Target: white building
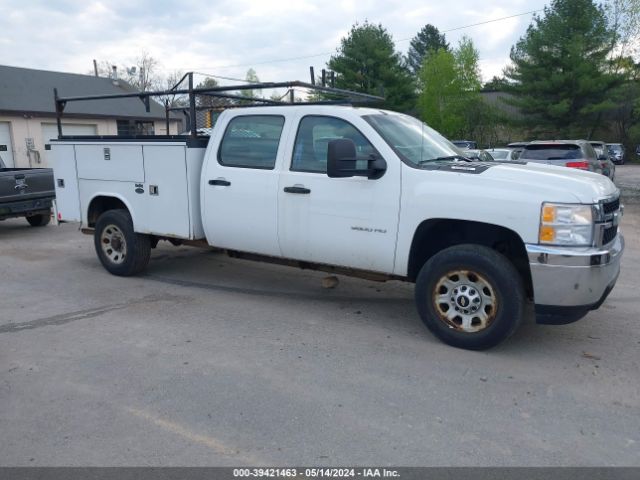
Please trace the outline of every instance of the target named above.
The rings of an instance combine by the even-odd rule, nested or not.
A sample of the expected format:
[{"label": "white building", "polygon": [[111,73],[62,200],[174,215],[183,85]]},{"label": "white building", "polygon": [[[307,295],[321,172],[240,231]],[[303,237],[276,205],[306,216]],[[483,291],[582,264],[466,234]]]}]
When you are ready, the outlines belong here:
[{"label": "white building", "polygon": [[[0,156],[7,167],[50,167],[48,159],[49,149],[49,140],[58,136],[53,88],[57,88],[59,97],[131,93],[136,91],[122,80],[85,75],[37,70],[5,66],[0,66]],[[139,98],[125,98],[106,100],[71,102],[66,105],[62,123],[63,135],[86,135],[177,134],[181,129],[181,121],[172,115],[167,133],[164,107],[151,99],[149,113]]]}]

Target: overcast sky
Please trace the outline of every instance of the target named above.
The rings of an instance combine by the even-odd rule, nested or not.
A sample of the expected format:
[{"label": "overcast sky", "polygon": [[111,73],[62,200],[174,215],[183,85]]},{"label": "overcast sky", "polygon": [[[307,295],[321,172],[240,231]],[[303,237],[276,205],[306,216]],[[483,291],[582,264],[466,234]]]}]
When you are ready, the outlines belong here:
[{"label": "overcast sky", "polygon": [[507,62],[510,48],[525,31],[532,18],[531,14],[464,29],[460,27],[543,8],[545,0],[459,0],[431,2],[423,0],[349,0],[341,1],[289,0],[170,1],[166,0],[0,0],[2,16],[2,33],[0,37],[0,64],[88,74],[92,69],[92,59],[107,60],[119,65],[130,65],[143,49],[161,61],[163,72],[176,70],[201,72],[243,78],[248,68],[253,67],[262,81],[308,80],[308,66],[313,65],[319,72],[355,22],[381,23],[393,37],[397,50],[406,53],[410,40],[425,24],[430,23],[446,33],[448,41],[454,46],[463,34],[471,37],[480,53],[482,74],[485,80],[500,73]]}]

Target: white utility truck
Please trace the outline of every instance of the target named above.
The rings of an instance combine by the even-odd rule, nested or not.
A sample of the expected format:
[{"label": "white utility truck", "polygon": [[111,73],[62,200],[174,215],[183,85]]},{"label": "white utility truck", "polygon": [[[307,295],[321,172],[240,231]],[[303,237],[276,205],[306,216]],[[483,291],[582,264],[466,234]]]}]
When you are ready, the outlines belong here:
[{"label": "white utility truck", "polygon": [[440,134],[410,116],[378,109],[348,106],[292,104],[227,108],[219,115],[209,137],[198,136],[194,121],[191,135],[155,137],[61,137],[52,144],[59,221],[79,222],[84,233],[93,233],[98,258],[110,273],[125,276],[139,273],[148,265],[151,250],[160,241],[210,244],[239,256],[379,280],[393,279],[414,282],[417,311],[427,327],[446,344],[469,349],[487,349],[507,338],[520,325],[527,302],[533,302],[539,323],[569,323],[600,307],[617,281],[624,242],[618,226],[621,210],[618,190],[606,176],[568,168],[531,164],[472,162]]}]

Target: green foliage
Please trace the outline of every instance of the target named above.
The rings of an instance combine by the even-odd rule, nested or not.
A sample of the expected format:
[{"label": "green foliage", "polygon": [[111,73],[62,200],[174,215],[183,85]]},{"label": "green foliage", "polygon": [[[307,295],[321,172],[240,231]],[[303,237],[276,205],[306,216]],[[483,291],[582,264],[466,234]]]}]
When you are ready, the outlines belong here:
[{"label": "green foliage", "polygon": [[[201,107],[205,106],[212,107],[219,106],[221,102],[219,98],[202,95],[197,95],[196,100],[197,106]],[[197,84],[196,89],[210,88],[214,88],[219,85],[218,81],[211,77],[207,77],[202,81]]]},{"label": "green foliage", "polygon": [[433,128],[441,132],[446,136],[453,137],[455,132],[460,130],[465,120],[458,115],[457,107],[455,113],[452,106],[459,102],[460,91],[457,80],[457,70],[453,53],[445,50],[440,50],[426,59],[419,75],[419,80],[421,87],[421,92],[418,99],[418,107],[421,118]]},{"label": "green foliage", "polygon": [[425,58],[423,65],[419,73],[419,84],[421,92],[418,99],[418,107],[421,118],[431,126],[449,138],[460,137],[472,135],[479,121],[486,121],[490,110],[482,101],[479,92],[481,85],[480,74],[478,64],[478,53],[469,37],[463,37],[458,46],[453,52],[441,49]]},{"label": "green foliage", "polygon": [[[255,70],[250,67],[246,74],[245,79],[248,83],[253,84],[259,83],[260,81]],[[241,96],[249,98],[253,98],[257,96],[261,96],[261,91],[257,91],[257,92],[252,89],[242,90],[239,92]]]},{"label": "green foliage", "polygon": [[347,37],[341,39],[341,43],[336,53],[330,59],[327,66],[336,73],[336,87],[376,95],[385,95],[384,107],[394,110],[405,111],[412,109],[415,101],[415,90],[413,81],[407,69],[403,67],[400,54],[395,51],[395,47],[391,36],[382,25],[374,25],[367,22],[361,25],[354,24]]},{"label": "green foliage", "polygon": [[640,82],[637,80],[640,75],[640,63],[635,65],[631,59],[627,59],[627,66],[622,70],[626,81],[612,90],[609,97],[612,107],[605,114],[605,119],[613,128],[613,132],[615,135],[615,140],[625,144],[627,151],[635,151],[635,145],[640,143]]},{"label": "green foliage", "polygon": [[449,50],[449,45],[446,41],[445,35],[440,33],[436,27],[430,24],[426,24],[416,35],[411,41],[409,49],[406,58],[406,64],[413,75],[418,75],[424,61],[425,57],[440,50]]},{"label": "green foliage", "polygon": [[508,88],[508,81],[503,77],[494,76],[490,81],[486,82],[482,88],[483,90],[492,91],[503,91]]},{"label": "green foliage", "polygon": [[[636,0],[606,0],[604,6],[609,27],[613,33],[614,55],[612,59],[612,71],[617,72],[619,68],[623,66],[625,58],[637,57],[640,52],[640,42],[637,41],[640,36],[640,1]],[[622,65],[618,62],[622,60]]]},{"label": "green foliage", "polygon": [[481,75],[479,67],[479,52],[475,47],[472,40],[468,36],[463,36],[460,41],[458,47],[454,52],[458,73],[460,85],[461,89],[468,92],[474,91],[475,92],[479,91],[481,87]]},{"label": "green foliage", "polygon": [[550,6],[545,7],[543,16],[535,16],[525,35],[512,47],[510,55],[513,65],[504,71],[509,82],[506,91],[514,95],[513,104],[521,110],[530,125],[535,125],[548,134],[555,136],[569,136],[588,137],[602,118],[602,112],[613,107],[608,98],[608,92],[619,82],[619,78],[609,72],[608,57],[613,47],[613,33],[608,27],[603,8],[594,4],[592,0],[553,0]]}]

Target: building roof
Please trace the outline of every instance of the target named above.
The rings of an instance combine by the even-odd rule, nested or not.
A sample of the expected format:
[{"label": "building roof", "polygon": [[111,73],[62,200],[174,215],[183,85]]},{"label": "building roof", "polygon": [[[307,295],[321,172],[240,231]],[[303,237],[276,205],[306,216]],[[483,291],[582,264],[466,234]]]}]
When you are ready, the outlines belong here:
[{"label": "building roof", "polygon": [[[54,94],[52,89],[57,88],[59,97],[131,93],[137,91],[125,81],[79,74],[30,69],[0,65],[0,112],[9,113],[55,114]],[[165,119],[165,108],[151,98],[150,105],[150,112],[146,112],[143,102],[137,98],[116,99],[70,102],[65,107],[64,116],[95,116],[115,118],[131,118]]]}]

